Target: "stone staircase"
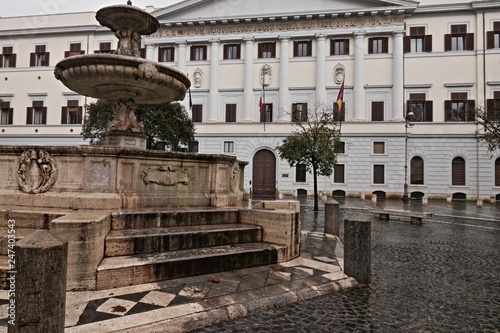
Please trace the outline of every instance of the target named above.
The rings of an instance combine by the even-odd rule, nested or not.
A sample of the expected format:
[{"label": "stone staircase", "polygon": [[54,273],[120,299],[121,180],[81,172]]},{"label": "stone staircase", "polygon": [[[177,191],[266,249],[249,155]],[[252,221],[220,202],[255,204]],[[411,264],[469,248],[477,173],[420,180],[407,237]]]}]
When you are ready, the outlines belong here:
[{"label": "stone staircase", "polygon": [[278,262],[280,254],[286,250],[286,246],[261,241],[263,232],[261,226],[240,223],[239,209],[220,209],[176,211],[139,212],[124,212],[111,214],[111,230],[105,240],[105,257],[97,269],[97,286],[99,290],[184,277],[218,272],[274,263]]}]

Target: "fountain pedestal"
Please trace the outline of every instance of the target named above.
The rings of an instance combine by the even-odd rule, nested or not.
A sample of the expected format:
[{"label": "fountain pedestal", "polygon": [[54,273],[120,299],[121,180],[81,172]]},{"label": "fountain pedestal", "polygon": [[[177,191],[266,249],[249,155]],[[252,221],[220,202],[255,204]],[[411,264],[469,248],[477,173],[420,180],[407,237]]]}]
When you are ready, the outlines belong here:
[{"label": "fountain pedestal", "polygon": [[101,144],[105,146],[114,146],[127,148],[142,149],[146,149],[147,140],[147,136],[143,134],[139,133],[129,132],[118,132],[108,131],[103,134],[101,140]]}]

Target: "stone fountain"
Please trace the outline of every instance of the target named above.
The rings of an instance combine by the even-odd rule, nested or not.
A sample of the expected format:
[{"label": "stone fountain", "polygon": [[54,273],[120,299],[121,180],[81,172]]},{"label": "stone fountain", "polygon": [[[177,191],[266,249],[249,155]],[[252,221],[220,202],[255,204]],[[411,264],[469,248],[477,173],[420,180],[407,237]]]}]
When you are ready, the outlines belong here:
[{"label": "stone fountain", "polygon": [[[102,8],[95,16],[101,24],[110,28],[120,40],[115,54],[92,54],[68,57],[55,66],[55,77],[70,89],[87,96],[115,101],[116,117],[109,123],[101,146],[0,146],[0,228],[16,221],[16,236],[22,237],[38,229],[47,229],[60,240],[68,243],[68,290],[88,290],[103,289],[285,261],[298,256],[300,249],[300,223],[298,202],[261,202],[260,209],[248,209],[248,196],[243,187],[243,171],[246,164],[232,156],[166,152],[146,150],[143,125],[136,120],[135,112],[137,103],[160,103],[184,99],[191,82],[179,71],[139,57],[141,35],[154,33],[159,27],[158,21],[148,13],[130,5],[118,5]],[[0,266],[0,271],[4,276],[1,286],[6,287],[5,275],[8,268]]]}]

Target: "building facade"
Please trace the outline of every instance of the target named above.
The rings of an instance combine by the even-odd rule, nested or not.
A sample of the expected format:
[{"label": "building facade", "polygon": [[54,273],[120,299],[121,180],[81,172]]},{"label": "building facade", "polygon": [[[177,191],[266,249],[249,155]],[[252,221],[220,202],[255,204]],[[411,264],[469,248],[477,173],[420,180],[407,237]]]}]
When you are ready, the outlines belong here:
[{"label": "building facade", "polygon": [[[496,1],[369,1],[221,0],[217,1],[187,0],[152,12],[162,25],[159,31],[143,39],[142,56],[176,68],[187,74],[192,80],[191,97],[183,101],[196,125],[197,152],[211,154],[231,154],[248,163],[245,173],[245,187],[256,196],[312,193],[313,180],[302,165],[293,168],[279,158],[276,148],[292,129],[291,119],[317,107],[334,108],[340,88],[344,84],[342,109],[339,113],[342,143],[332,177],[319,177],[319,190],[329,195],[364,196],[374,193],[388,197],[401,197],[407,191],[409,196],[436,198],[500,198],[500,152],[488,153],[486,144],[479,140],[481,131],[471,111],[480,106],[500,116],[500,3]],[[95,21],[95,12],[0,19],[0,97],[2,101],[0,144],[59,145],[85,144],[80,135],[84,106],[92,100],[70,91],[54,78],[53,67],[64,57],[80,54],[112,52],[118,42],[113,34]]]}]

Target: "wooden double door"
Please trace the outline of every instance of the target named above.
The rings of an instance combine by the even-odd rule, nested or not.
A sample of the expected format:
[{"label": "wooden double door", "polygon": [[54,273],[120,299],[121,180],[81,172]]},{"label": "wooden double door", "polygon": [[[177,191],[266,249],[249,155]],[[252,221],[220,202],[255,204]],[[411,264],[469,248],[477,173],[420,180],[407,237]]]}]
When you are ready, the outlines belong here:
[{"label": "wooden double door", "polygon": [[276,157],[270,150],[264,149],[257,152],[254,156],[253,161],[252,190],[253,198],[275,198],[276,192]]}]

